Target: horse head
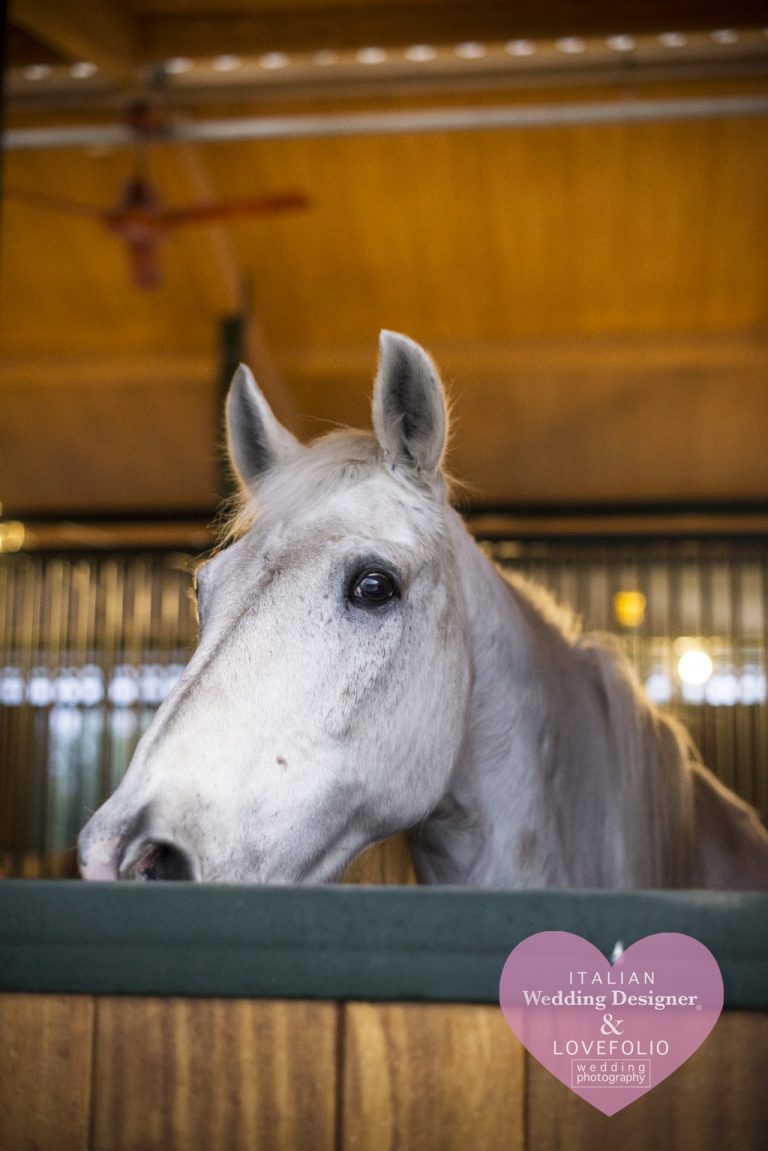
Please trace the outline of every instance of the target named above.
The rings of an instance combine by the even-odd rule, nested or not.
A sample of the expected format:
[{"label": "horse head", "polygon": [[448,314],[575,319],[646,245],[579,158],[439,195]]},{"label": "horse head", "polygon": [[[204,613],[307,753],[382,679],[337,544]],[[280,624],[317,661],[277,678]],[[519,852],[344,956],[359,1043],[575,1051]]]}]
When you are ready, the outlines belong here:
[{"label": "horse head", "polygon": [[81,872],[86,879],[188,879],[274,883],[334,880],[366,845],[418,824],[433,813],[464,750],[472,671],[459,576],[450,544],[449,507],[442,467],[447,421],[442,385],[429,355],[407,337],[383,332],[373,399],[373,433],[334,432],[304,446],[278,422],[247,368],[238,369],[227,399],[228,448],[242,496],[230,538],[196,573],[200,644],[177,685],[158,711],[117,790],[80,833]]}]

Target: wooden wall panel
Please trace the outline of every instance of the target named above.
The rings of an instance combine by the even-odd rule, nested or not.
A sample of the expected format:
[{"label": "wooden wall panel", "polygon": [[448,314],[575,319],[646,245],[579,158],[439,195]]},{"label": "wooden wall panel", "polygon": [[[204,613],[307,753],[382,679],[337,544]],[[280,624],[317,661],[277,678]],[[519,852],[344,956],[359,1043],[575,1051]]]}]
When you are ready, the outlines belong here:
[{"label": "wooden wall panel", "polygon": [[335,1003],[298,1001],[130,998],[7,994],[0,997],[0,1151],[169,1151],[198,1147],[211,1151],[459,1151],[556,1151],[588,1151],[601,1146],[621,1146],[624,1151],[695,1147],[699,1151],[763,1151],[768,1125],[765,1068],[768,1064],[768,1013],[727,1012],[711,1037],[682,1069],[622,1112],[607,1118],[564,1087],[521,1049],[496,1006],[426,1003]]},{"label": "wooden wall panel", "polygon": [[237,148],[209,143],[201,148],[218,192],[234,195],[284,186],[305,189],[313,201],[309,212],[271,218],[264,228],[237,219],[230,226],[240,261],[253,273],[259,318],[270,346],[329,350],[369,338],[379,325],[400,329],[427,343],[445,340],[476,342],[616,334],[753,330],[765,321],[768,278],[766,215],[760,193],[768,174],[768,136],[763,119],[587,126],[535,130],[243,142]]},{"label": "wooden wall panel", "polygon": [[[372,137],[209,143],[193,149],[159,143],[152,150],[151,177],[169,204],[192,203],[207,186],[212,197],[249,196],[295,188],[311,197],[309,210],[259,219],[234,219],[223,228],[180,228],[161,248],[165,285],[148,294],[132,287],[121,244],[98,224],[9,199],[2,216],[0,347],[3,420],[0,429],[0,490],[6,511],[199,507],[214,501],[221,410],[214,393],[217,324],[233,305],[237,282],[252,284],[254,310],[305,432],[315,434],[332,422],[366,423],[379,327],[399,328],[433,348],[457,401],[454,469],[479,501],[756,500],[765,492],[765,353],[753,346],[768,322],[768,222],[764,191],[768,178],[766,118],[737,119]],[[8,153],[7,183],[105,205],[113,204],[127,174],[128,156],[69,150]],[[721,338],[738,350],[732,365],[709,354]],[[362,348],[360,371],[338,371],[350,348]],[[675,354],[675,341],[707,351],[699,360]],[[189,361],[211,364],[207,376],[186,374]],[[148,370],[153,358],[179,367],[156,375]],[[43,381],[39,375],[41,356],[51,368]],[[265,107],[244,102],[241,113]]]},{"label": "wooden wall panel", "polygon": [[28,994],[0,994],[0,1148],[4,1151],[81,1151],[88,1146],[94,1001],[91,996],[59,996]]},{"label": "wooden wall panel", "polygon": [[75,382],[62,390],[55,382],[47,386],[11,386],[2,390],[3,425],[0,429],[0,483],[7,512],[14,507],[29,511],[61,508],[111,511],[164,508],[214,508],[220,495],[216,466],[216,445],[222,414],[211,383],[191,384],[183,381],[161,388],[144,379],[117,389],[81,386]]},{"label": "wooden wall panel", "polygon": [[371,885],[391,885],[416,884],[416,878],[412,860],[405,836],[399,834],[366,850],[351,863],[344,874],[342,881],[347,883]]},{"label": "wooden wall panel", "polygon": [[345,1007],[341,1132],[340,1146],[346,1151],[512,1151],[523,1151],[523,1051],[496,1007],[449,1004],[378,1004],[352,1003]]},{"label": "wooden wall panel", "polygon": [[[483,345],[445,341],[429,344],[452,398],[452,430],[448,470],[467,486],[467,501],[499,504],[522,502],[760,500],[768,487],[768,459],[761,447],[762,430],[768,420],[768,341],[758,334],[745,339],[723,336],[632,337],[555,340],[523,340]],[[365,376],[373,343],[349,351],[336,364],[324,356],[286,355],[280,362],[295,393],[297,411],[315,416],[303,424],[306,435],[315,435],[343,412],[352,424],[367,425],[371,394]]]},{"label": "wooden wall panel", "polygon": [[[333,352],[373,336],[381,325],[399,328],[428,343],[448,339],[472,342],[630,333],[752,332],[766,322],[768,221],[761,192],[768,178],[768,134],[763,117],[744,119],[368,137],[208,143],[196,150],[214,196],[254,196],[290,188],[310,196],[310,210],[230,223],[227,227],[242,277],[252,279],[256,308],[269,346]],[[152,349],[204,354],[212,347],[217,319],[230,304],[204,228],[179,229],[161,248],[164,286],[144,294],[132,287],[122,246],[96,223],[8,199],[3,215],[3,313],[0,317],[0,349],[6,354],[112,352],[117,366],[126,357]],[[7,184],[37,190],[61,190],[86,203],[114,204],[126,174],[125,157],[70,150],[8,153]],[[163,143],[152,152],[152,179],[168,203],[188,203],[197,197],[180,146]]]},{"label": "wooden wall panel", "polygon": [[527,1147],[534,1151],[553,1151],[566,1147],[571,1151],[588,1151],[600,1147],[619,1147],[624,1151],[653,1151],[661,1147],[694,1148],[698,1151],[764,1151],[768,1134],[768,1094],[766,1090],[766,1068],[768,1064],[768,1013],[727,1012],[721,1018],[711,1036],[684,1066],[645,1096],[615,1115],[608,1118],[572,1093],[532,1058],[527,1056],[528,1118]]},{"label": "wooden wall panel", "polygon": [[316,1151],[331,1151],[335,1140],[337,1008],[334,1004],[302,1001],[106,998],[99,1000],[95,1046],[94,1147],[101,1151],[185,1151],[193,1148],[217,1151],[290,1151],[306,1147]]}]

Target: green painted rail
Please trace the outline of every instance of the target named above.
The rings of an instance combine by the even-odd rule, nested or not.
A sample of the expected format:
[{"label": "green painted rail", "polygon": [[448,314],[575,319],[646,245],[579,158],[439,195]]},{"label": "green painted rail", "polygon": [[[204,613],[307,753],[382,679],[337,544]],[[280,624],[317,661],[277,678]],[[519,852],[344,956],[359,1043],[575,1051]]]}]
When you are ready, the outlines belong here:
[{"label": "green painted rail", "polygon": [[768,894],[702,892],[492,891],[461,888],[328,886],[275,888],[185,884],[85,884],[78,882],[0,881],[0,990],[70,993],[380,1000],[422,1000],[496,1003],[500,972],[508,952],[524,937],[542,930],[572,931],[590,940],[607,956],[619,940],[626,946],[650,933],[672,931],[690,934],[710,948],[721,966],[728,1008],[768,1009]]}]

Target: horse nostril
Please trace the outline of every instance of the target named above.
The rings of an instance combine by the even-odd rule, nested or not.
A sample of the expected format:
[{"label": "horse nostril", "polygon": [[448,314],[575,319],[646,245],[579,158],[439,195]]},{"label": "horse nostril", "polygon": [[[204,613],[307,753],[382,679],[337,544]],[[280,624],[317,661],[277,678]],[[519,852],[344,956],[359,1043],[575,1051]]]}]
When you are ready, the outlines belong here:
[{"label": "horse nostril", "polygon": [[80,849],[79,864],[82,877],[86,880],[114,880],[118,878],[118,863],[120,840],[116,837],[89,842],[88,835],[84,832],[80,836],[79,845]]},{"label": "horse nostril", "polygon": [[143,881],[180,881],[193,879],[192,865],[185,853],[172,844],[160,842],[148,842],[135,862],[126,870],[125,877]]}]

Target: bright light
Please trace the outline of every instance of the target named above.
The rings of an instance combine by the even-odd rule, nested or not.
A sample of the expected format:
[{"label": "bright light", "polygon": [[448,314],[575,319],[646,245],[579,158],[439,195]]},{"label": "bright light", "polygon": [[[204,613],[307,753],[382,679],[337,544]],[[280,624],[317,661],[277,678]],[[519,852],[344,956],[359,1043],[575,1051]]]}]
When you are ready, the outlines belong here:
[{"label": "bright light", "polygon": [[76,670],[72,668],[60,668],[57,674],[54,686],[54,696],[56,703],[63,705],[78,705],[81,701],[80,680]]},{"label": "bright light", "polygon": [[415,44],[405,48],[404,53],[405,58],[412,62],[428,62],[434,60],[437,56],[437,51],[433,46],[426,44]]},{"label": "bright light", "polygon": [[50,677],[45,669],[35,668],[31,673],[27,685],[27,700],[33,706],[46,707],[54,700],[54,685]]},{"label": "bright light", "polygon": [[117,665],[108,688],[108,695],[112,704],[117,707],[129,707],[135,704],[139,697],[139,687],[136,669],[127,665]]},{"label": "bright light", "polygon": [[50,65],[44,64],[33,64],[24,68],[22,74],[26,80],[37,82],[48,78],[51,74],[52,70]]},{"label": "bright light", "polygon": [[92,77],[99,70],[96,64],[90,61],[80,61],[71,65],[70,70],[70,74],[73,78],[80,79],[86,79]]},{"label": "bright light", "polygon": [[143,703],[156,705],[162,702],[166,693],[160,665],[146,664],[141,666],[139,670],[140,682],[140,698]]},{"label": "bright light", "polygon": [[5,521],[0,523],[0,552],[17,552],[23,547],[25,540],[25,529],[23,524],[17,521]]},{"label": "bright light", "polygon": [[80,694],[81,702],[86,706],[94,706],[102,702],[104,695],[104,683],[103,674],[100,668],[93,664],[88,664],[81,670]]},{"label": "bright light", "polygon": [[634,37],[626,34],[621,34],[608,37],[606,42],[611,49],[621,52],[631,51],[635,49],[636,43]]},{"label": "bright light", "polygon": [[241,66],[242,62],[239,56],[232,54],[223,54],[214,58],[211,63],[212,69],[221,72],[225,72],[237,70]]},{"label": "bright light", "polygon": [[510,55],[520,57],[530,56],[536,53],[536,45],[530,40],[519,39],[508,42],[505,46],[505,51]]},{"label": "bright light", "polygon": [[5,667],[0,672],[0,704],[7,706],[19,706],[24,702],[25,690],[25,681],[20,671],[13,667]]},{"label": "bright light", "polygon": [[[52,708],[49,718],[50,729],[57,738],[64,741],[78,738],[82,734],[83,723],[82,714],[79,709],[66,706],[57,705]],[[66,779],[70,771],[70,765],[65,762],[59,764],[55,774]]]},{"label": "bright light", "polygon": [[644,621],[646,606],[646,598],[639,590],[626,590],[616,593],[613,600],[615,618],[620,625],[627,628],[635,628],[640,626]]},{"label": "bright light", "polygon": [[274,51],[265,54],[259,58],[258,64],[261,68],[274,70],[286,67],[290,64],[290,59],[286,53]]},{"label": "bright light", "polygon": [[574,54],[586,51],[586,44],[584,40],[578,37],[563,37],[555,41],[555,46],[557,50],[569,54]]},{"label": "bright light", "polygon": [[479,59],[483,57],[487,54],[487,50],[484,44],[474,41],[459,43],[454,50],[456,55],[464,59]]},{"label": "bright light", "polygon": [[714,674],[705,685],[705,701],[712,706],[733,706],[740,702],[740,683],[738,678],[734,673]]},{"label": "bright light", "polygon": [[741,677],[741,702],[746,705],[765,704],[768,699],[768,684],[764,673],[758,666],[747,666]]},{"label": "bright light", "polygon": [[703,684],[711,677],[713,670],[713,663],[710,657],[704,650],[692,649],[685,652],[678,661],[678,674],[683,683],[692,686],[698,686]]},{"label": "bright light", "polygon": [[355,57],[358,62],[365,65],[375,65],[383,63],[387,60],[388,56],[386,49],[374,46],[361,48],[357,51]]},{"label": "bright light", "polygon": [[657,704],[667,704],[671,701],[673,694],[673,686],[670,677],[662,671],[655,671],[648,676],[645,685],[646,693],[653,702]]}]

